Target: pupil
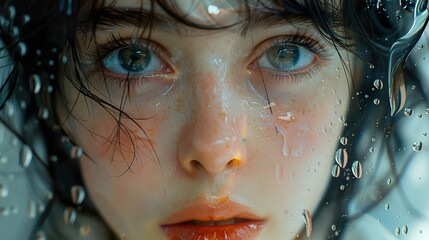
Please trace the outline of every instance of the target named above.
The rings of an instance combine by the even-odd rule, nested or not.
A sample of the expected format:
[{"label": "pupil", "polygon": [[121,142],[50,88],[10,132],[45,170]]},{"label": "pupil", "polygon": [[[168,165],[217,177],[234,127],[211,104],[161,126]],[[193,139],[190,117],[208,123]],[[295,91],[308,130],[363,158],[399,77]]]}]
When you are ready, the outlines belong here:
[{"label": "pupil", "polygon": [[151,57],[148,51],[143,50],[139,49],[125,48],[119,52],[119,61],[121,66],[125,69],[130,72],[138,72],[144,70],[148,65],[151,59]]}]

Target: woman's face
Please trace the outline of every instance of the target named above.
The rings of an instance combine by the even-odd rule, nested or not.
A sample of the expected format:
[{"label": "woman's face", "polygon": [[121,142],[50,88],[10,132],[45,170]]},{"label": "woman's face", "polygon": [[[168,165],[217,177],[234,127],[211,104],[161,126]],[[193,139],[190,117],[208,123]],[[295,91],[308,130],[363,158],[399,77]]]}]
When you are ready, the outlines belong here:
[{"label": "woman's face", "polygon": [[[84,63],[82,68],[88,79],[84,86],[106,103],[101,104],[83,95],[67,80],[62,81],[68,108],[72,115],[62,107],[58,108],[65,128],[86,153],[80,160],[81,171],[90,196],[101,215],[117,235],[133,239],[289,239],[299,234],[305,225],[302,216],[303,210],[313,215],[332,176],[331,172],[350,97],[344,65],[334,48],[325,42],[310,21],[285,21],[256,9],[251,9],[252,19],[245,33],[243,24],[220,30],[204,30],[194,28],[178,23],[155,5],[156,18],[149,33],[147,19],[140,16],[141,2],[136,0],[119,0],[114,6],[100,11],[100,21],[92,42],[81,33],[79,39]],[[196,1],[177,1],[176,10],[187,14],[186,19],[204,25],[227,25],[244,19],[234,11],[238,6]],[[343,58],[352,61],[345,51],[339,50]],[[150,9],[149,1],[143,1],[143,9]]]}]

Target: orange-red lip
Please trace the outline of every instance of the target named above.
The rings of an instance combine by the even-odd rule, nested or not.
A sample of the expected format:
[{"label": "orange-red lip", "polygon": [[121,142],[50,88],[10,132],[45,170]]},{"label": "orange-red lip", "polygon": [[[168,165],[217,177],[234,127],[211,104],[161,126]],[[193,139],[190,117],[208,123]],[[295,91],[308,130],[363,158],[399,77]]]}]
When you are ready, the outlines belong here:
[{"label": "orange-red lip", "polygon": [[224,201],[211,201],[206,199],[189,205],[170,216],[161,226],[164,232],[169,240],[175,240],[184,239],[188,240],[213,239],[244,240],[250,240],[255,238],[264,225],[265,219],[255,214],[247,207],[237,203],[228,200]]}]

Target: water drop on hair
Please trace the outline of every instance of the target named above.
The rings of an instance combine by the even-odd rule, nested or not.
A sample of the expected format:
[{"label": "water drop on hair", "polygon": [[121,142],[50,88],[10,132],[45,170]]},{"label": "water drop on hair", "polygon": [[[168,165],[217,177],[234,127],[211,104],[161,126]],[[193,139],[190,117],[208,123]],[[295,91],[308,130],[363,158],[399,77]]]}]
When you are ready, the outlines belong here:
[{"label": "water drop on hair", "polygon": [[21,148],[20,153],[20,162],[19,162],[21,167],[26,168],[29,166],[33,157],[33,153],[29,146],[25,145],[24,144]]},{"label": "water drop on hair", "polygon": [[414,142],[413,145],[413,150],[416,152],[418,152],[422,150],[422,142],[418,141],[419,142]]},{"label": "water drop on hair", "polygon": [[78,185],[71,187],[71,194],[72,202],[77,205],[80,205],[83,201],[85,197],[86,194],[84,188],[81,186],[76,186]]},{"label": "water drop on hair", "polygon": [[360,162],[359,161],[355,161],[354,163],[353,161],[352,168],[352,172],[355,177],[358,178],[358,179],[362,177],[362,166]]},{"label": "water drop on hair", "polygon": [[336,163],[342,168],[345,168],[347,164],[348,160],[348,154],[346,150],[347,149],[341,149],[341,148],[336,151],[335,158]]},{"label": "water drop on hair", "polygon": [[303,220],[305,224],[306,230],[306,235],[308,239],[311,235],[312,231],[312,219],[309,211],[305,209],[304,209],[302,213]]}]

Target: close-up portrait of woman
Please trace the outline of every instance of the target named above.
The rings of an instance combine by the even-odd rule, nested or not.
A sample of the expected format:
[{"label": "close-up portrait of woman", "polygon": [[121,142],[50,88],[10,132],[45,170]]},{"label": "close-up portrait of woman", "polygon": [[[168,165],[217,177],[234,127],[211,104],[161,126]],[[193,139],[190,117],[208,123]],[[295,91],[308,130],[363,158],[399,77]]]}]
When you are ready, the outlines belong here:
[{"label": "close-up portrait of woman", "polygon": [[429,239],[429,135],[428,61],[429,57],[428,0],[55,0],[2,0],[0,4],[0,227],[2,239],[107,240],[188,240],[389,239]]}]

